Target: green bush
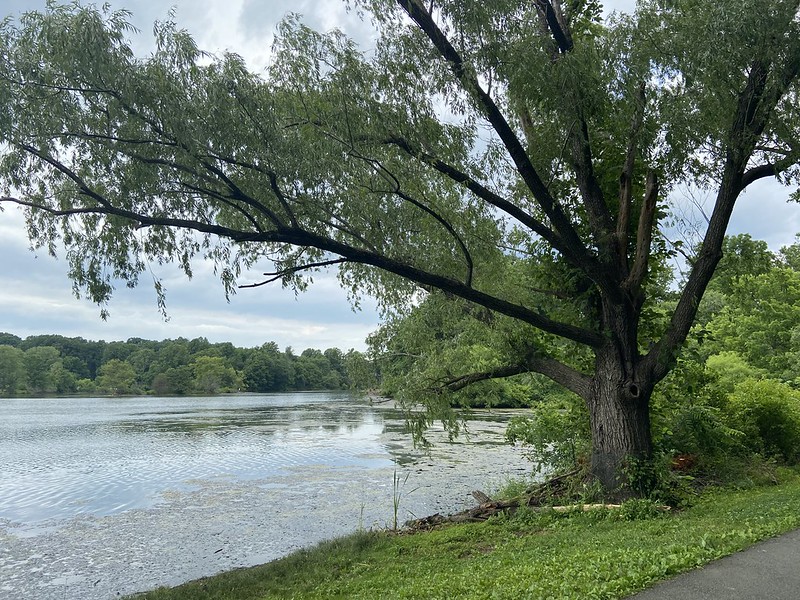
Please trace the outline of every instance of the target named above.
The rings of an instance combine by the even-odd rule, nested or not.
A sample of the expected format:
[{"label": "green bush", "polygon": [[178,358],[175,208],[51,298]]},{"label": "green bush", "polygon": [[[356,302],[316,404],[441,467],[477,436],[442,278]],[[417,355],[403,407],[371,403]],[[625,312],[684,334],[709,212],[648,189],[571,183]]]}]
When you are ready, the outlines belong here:
[{"label": "green bush", "polygon": [[582,401],[576,397],[543,402],[533,409],[533,418],[515,417],[510,420],[506,433],[507,439],[514,443],[518,442],[525,446],[530,459],[537,463],[537,470],[561,472],[571,470],[579,463],[580,459],[588,455],[589,445],[589,430],[588,415]]},{"label": "green bush", "polygon": [[706,363],[707,369],[717,376],[719,388],[725,391],[725,393],[731,393],[737,384],[747,379],[758,379],[762,378],[767,374],[764,370],[754,367],[747,362],[739,353],[731,351],[722,351],[708,357]]},{"label": "green bush", "polygon": [[696,461],[705,462],[737,450],[740,446],[744,437],[741,431],[727,425],[724,411],[716,407],[700,404],[685,404],[678,407],[672,414],[668,430],[664,432],[659,446],[674,456],[691,455]]},{"label": "green bush", "polygon": [[628,460],[624,472],[628,485],[640,499],[644,499],[659,504],[679,508],[685,508],[692,505],[696,495],[690,484],[694,478],[674,471],[670,468],[671,456],[660,453],[656,453],[650,460]]},{"label": "green bush", "polygon": [[729,398],[728,410],[730,426],[744,433],[743,442],[748,449],[766,456],[778,458],[790,463],[796,463],[800,457],[800,392],[795,391],[787,385],[774,380],[759,380],[747,379],[736,386]]}]

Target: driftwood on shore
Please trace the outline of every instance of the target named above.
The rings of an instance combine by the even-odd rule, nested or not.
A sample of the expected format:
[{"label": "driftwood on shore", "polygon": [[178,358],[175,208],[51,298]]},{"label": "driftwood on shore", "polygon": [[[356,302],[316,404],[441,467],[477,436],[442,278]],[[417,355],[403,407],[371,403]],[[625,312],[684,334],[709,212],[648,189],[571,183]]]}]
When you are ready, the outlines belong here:
[{"label": "driftwood on shore", "polygon": [[435,514],[419,519],[410,520],[405,523],[406,527],[412,530],[419,530],[428,529],[444,523],[460,523],[484,521],[493,516],[503,513],[512,513],[522,506],[533,507],[540,507],[546,504],[547,500],[565,491],[571,478],[579,475],[579,469],[551,479],[528,490],[519,497],[508,500],[493,500],[482,491],[473,491],[472,495],[479,504],[475,507],[449,515]]},{"label": "driftwood on shore", "polygon": [[[521,507],[527,507],[536,510],[552,510],[558,512],[566,512],[576,510],[588,511],[599,509],[612,509],[619,508],[620,504],[607,504],[601,503],[555,506],[549,505],[549,500],[560,495],[565,492],[571,479],[577,476],[580,471],[576,470],[551,479],[527,491],[519,497],[509,500],[493,500],[482,491],[473,491],[472,495],[479,504],[473,508],[449,515],[434,514],[423,518],[407,521],[404,526],[413,531],[424,530],[446,523],[460,523],[484,521],[499,514],[511,514]],[[662,508],[669,510],[668,506]]]}]

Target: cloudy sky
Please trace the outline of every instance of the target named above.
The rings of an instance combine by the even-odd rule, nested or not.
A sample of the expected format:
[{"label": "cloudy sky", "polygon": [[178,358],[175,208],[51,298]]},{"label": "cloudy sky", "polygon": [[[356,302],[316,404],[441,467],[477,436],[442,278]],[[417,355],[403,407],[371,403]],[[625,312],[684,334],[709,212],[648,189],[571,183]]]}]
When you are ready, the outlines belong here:
[{"label": "cloudy sky", "polygon": [[[156,309],[155,295],[145,278],[134,291],[119,285],[110,305],[110,318],[103,323],[96,305],[73,297],[64,260],[53,259],[44,252],[30,252],[19,213],[12,209],[0,214],[0,329],[21,336],[50,333],[111,341],[137,337],[156,339],[203,336],[214,342],[228,341],[248,348],[270,341],[299,350],[309,347],[363,348],[366,335],[377,327],[379,320],[372,301],[365,300],[360,311],[353,311],[333,277],[317,277],[309,290],[299,296],[276,285],[241,291],[227,303],[221,287],[209,269],[195,268],[195,276],[190,282],[175,268],[165,267],[158,272],[166,284],[169,320],[165,322]],[[166,16],[169,6],[175,6],[177,23],[191,32],[201,48],[213,52],[230,50],[242,55],[253,69],[262,69],[267,60],[276,23],[289,11],[302,14],[306,23],[323,31],[337,26],[359,39],[369,39],[369,28],[352,13],[346,11],[342,0],[144,0],[113,0],[110,5],[131,10],[133,22],[142,32],[134,41],[138,54],[147,54],[153,22]],[[800,208],[785,203],[788,192],[776,183],[763,182],[749,190],[739,202],[729,233],[747,232],[768,242],[773,249],[792,242],[795,234],[800,232]],[[2,0],[0,16],[43,8],[44,0]],[[630,10],[633,0],[606,1],[606,10]]]}]

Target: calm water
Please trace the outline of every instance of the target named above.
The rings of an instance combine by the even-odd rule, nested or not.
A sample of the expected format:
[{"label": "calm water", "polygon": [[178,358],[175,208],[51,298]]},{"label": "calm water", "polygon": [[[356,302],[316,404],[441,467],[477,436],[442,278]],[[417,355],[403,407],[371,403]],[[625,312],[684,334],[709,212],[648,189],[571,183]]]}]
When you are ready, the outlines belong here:
[{"label": "calm water", "polygon": [[107,515],[123,510],[151,506],[165,490],[191,485],[194,480],[223,476],[245,479],[261,479],[283,473],[294,467],[312,465],[375,468],[392,464],[392,456],[379,440],[388,419],[399,415],[367,407],[343,393],[291,394],[202,398],[157,398],[17,399],[0,401],[3,416],[0,427],[0,518],[29,525],[50,519],[68,518],[84,513]]},{"label": "calm water", "polygon": [[[0,600],[30,598],[38,600],[103,600],[163,585],[172,585],[228,569],[263,563],[310,544],[363,527],[386,527],[394,521],[474,506],[470,490],[490,490],[510,477],[530,473],[531,467],[518,450],[502,442],[507,412],[480,412],[468,423],[473,441],[450,443],[441,428],[432,432],[433,449],[428,453],[414,448],[404,429],[403,415],[389,404],[370,405],[343,393],[300,393],[296,394],[230,396],[210,398],[0,399]],[[394,495],[401,495],[399,514],[393,515]],[[397,476],[402,482],[398,490],[392,483]]]}]

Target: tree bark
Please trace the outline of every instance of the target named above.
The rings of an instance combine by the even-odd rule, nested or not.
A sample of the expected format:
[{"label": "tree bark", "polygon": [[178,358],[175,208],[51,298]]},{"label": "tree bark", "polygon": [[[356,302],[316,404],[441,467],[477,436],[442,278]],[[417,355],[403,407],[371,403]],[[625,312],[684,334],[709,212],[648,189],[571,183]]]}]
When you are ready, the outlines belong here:
[{"label": "tree bark", "polygon": [[621,353],[611,345],[597,354],[595,374],[587,400],[592,438],[591,472],[606,494],[607,499],[620,500],[634,495],[630,483],[625,474],[625,468],[633,461],[650,459],[652,455],[652,443],[649,414],[649,402],[653,386],[652,382],[639,379],[619,358]]}]

